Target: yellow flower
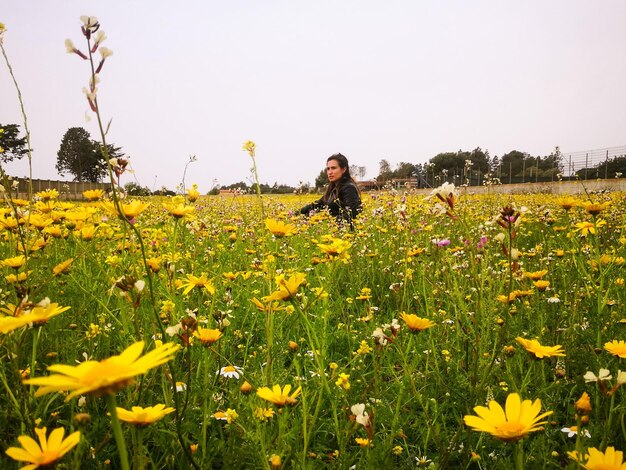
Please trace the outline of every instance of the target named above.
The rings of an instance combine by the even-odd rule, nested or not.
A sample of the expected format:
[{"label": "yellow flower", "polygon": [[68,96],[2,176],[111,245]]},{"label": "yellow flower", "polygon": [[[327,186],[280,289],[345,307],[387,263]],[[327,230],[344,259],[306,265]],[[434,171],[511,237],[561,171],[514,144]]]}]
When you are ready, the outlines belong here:
[{"label": "yellow flower", "polygon": [[95,201],[101,199],[104,195],[104,190],[100,189],[97,189],[93,190],[87,190],[83,191],[83,196],[89,201]]},{"label": "yellow flower", "polygon": [[293,405],[297,403],[296,397],[298,397],[301,393],[301,387],[298,387],[290,396],[291,385],[287,384],[281,389],[280,385],[274,385],[272,389],[268,387],[262,387],[257,390],[257,395],[261,398],[275,405],[280,408],[286,405]]},{"label": "yellow flower", "polygon": [[587,414],[591,413],[592,409],[590,400],[590,396],[586,393],[588,392],[583,392],[583,393],[579,400],[577,400],[575,404],[575,408],[577,412],[583,414]]},{"label": "yellow flower", "polygon": [[365,355],[371,352],[373,350],[372,349],[366,340],[362,340],[360,343],[359,347],[357,350],[357,354],[360,355]]},{"label": "yellow flower", "polygon": [[373,447],[373,444],[371,440],[366,438],[355,438],[355,441],[359,446],[364,447]]},{"label": "yellow flower", "polygon": [[335,384],[339,387],[343,388],[345,390],[349,390],[351,385],[350,386],[349,378],[350,378],[349,374],[341,373],[340,373],[338,378]]},{"label": "yellow flower", "polygon": [[360,294],[360,295],[355,297],[356,300],[369,300],[372,298],[371,293],[371,289],[366,287],[365,287],[361,289]]},{"label": "yellow flower", "polygon": [[556,200],[557,205],[558,205],[565,210],[568,211],[572,208],[580,205],[580,201],[570,196],[566,197],[560,198]]},{"label": "yellow flower", "polygon": [[159,255],[159,257],[155,257],[146,259],[146,263],[152,272],[157,272],[161,269],[161,265],[162,259]]},{"label": "yellow flower", "polygon": [[526,400],[522,401],[518,393],[510,393],[506,399],[505,410],[494,400],[490,401],[488,407],[480,406],[473,407],[478,416],[470,415],[464,415],[465,424],[480,432],[487,432],[498,439],[509,442],[517,441],[525,437],[531,432],[542,430],[546,421],[540,420],[553,413],[549,411],[539,415],[541,408],[541,402],[538,398],[533,402]]},{"label": "yellow flower", "polygon": [[586,221],[575,224],[576,228],[575,231],[580,231],[582,237],[586,237],[589,233],[594,234],[596,233],[596,229],[605,225],[606,225],[606,221],[602,220],[603,219],[599,219],[594,223]]},{"label": "yellow flower", "polygon": [[193,336],[199,340],[203,345],[211,345],[218,341],[223,335],[221,331],[217,329],[210,329],[199,327],[194,331]]},{"label": "yellow flower", "polygon": [[138,200],[135,200],[127,204],[119,201],[120,210],[118,211],[113,201],[105,201],[101,203],[103,208],[112,214],[130,219],[134,218],[147,209],[150,203],[144,203]]},{"label": "yellow flower", "polygon": [[544,346],[540,344],[538,340],[529,340],[521,337],[517,337],[516,341],[523,346],[526,350],[537,358],[540,359],[547,357],[565,356],[564,351],[561,345],[551,346]]},{"label": "yellow flower", "polygon": [[568,452],[568,456],[580,464],[586,469],[591,470],[626,470],[626,464],[623,460],[623,451],[616,451],[614,447],[610,446],[603,452],[595,448],[589,448],[586,455],[582,455],[576,451]]},{"label": "yellow flower", "polygon": [[63,312],[67,311],[71,307],[61,307],[56,303],[52,303],[46,298],[37,305],[29,309],[23,309],[10,304],[0,310],[9,316],[0,317],[0,333],[8,333],[29,324],[40,325],[45,323],[51,318]]},{"label": "yellow flower", "polygon": [[622,358],[626,358],[626,342],[623,340],[614,340],[604,344],[604,349],[613,355]]},{"label": "yellow flower", "polygon": [[243,150],[248,152],[251,157],[254,157],[255,155],[256,144],[252,141],[249,140],[244,143],[242,148]]},{"label": "yellow flower", "polygon": [[26,259],[24,255],[18,255],[18,256],[5,259],[1,262],[3,266],[9,267],[14,269],[18,269],[22,267],[25,263]]},{"label": "yellow flower", "polygon": [[197,184],[193,184],[191,188],[187,190],[187,196],[189,201],[191,202],[195,202],[200,196],[200,194],[197,188]]},{"label": "yellow flower", "polygon": [[221,420],[225,420],[229,424],[236,420],[239,416],[234,409],[232,409],[228,408],[227,411],[218,411],[214,413],[213,417],[216,419]]},{"label": "yellow flower", "polygon": [[148,407],[133,406],[130,411],[120,407],[116,407],[118,418],[122,421],[137,425],[138,426],[146,426],[160,420],[166,415],[175,411],[175,408],[171,407],[166,408],[164,404],[159,404]]},{"label": "yellow flower", "polygon": [[414,331],[422,331],[431,327],[435,326],[435,323],[428,319],[419,317],[414,314],[408,314],[403,312],[399,315],[405,323],[409,330]]},{"label": "yellow flower", "polygon": [[306,283],[306,275],[302,273],[295,273],[287,279],[281,276],[277,278],[279,286],[279,290],[274,292],[268,296],[263,297],[262,300],[266,303],[281,300],[289,300],[295,296],[300,286]]},{"label": "yellow flower", "polygon": [[269,460],[270,467],[273,469],[278,469],[282,466],[282,461],[280,456],[276,454],[272,454],[268,460]]},{"label": "yellow flower", "polygon": [[166,343],[141,356],[144,346],[144,341],[139,341],[126,348],[120,355],[116,355],[100,361],[88,360],[74,366],[60,364],[49,366],[48,370],[58,373],[45,377],[37,377],[26,380],[22,383],[41,386],[34,395],[38,396],[57,391],[72,391],[66,398],[66,401],[76,396],[91,393],[98,395],[110,394],[132,382],[135,376],[144,374],[148,371],[171,360],[181,347],[172,343]]},{"label": "yellow flower", "polygon": [[291,224],[287,224],[281,221],[271,218],[265,220],[266,227],[274,236],[279,237],[290,236],[298,232],[295,226]]},{"label": "yellow flower", "polygon": [[597,215],[610,206],[610,201],[606,201],[608,202],[601,203],[597,203],[587,202],[583,203],[583,208],[584,206],[585,211],[592,215]]},{"label": "yellow flower", "polygon": [[13,284],[16,283],[21,283],[25,281],[28,277],[32,271],[27,271],[29,272],[20,272],[20,273],[16,275],[14,274],[10,274],[5,276],[5,280],[9,283]]},{"label": "yellow flower", "polygon": [[60,459],[79,443],[81,435],[79,430],[64,438],[65,432],[64,428],[55,428],[47,438],[46,434],[47,428],[35,428],[39,443],[29,436],[23,435],[17,438],[22,447],[11,447],[6,450],[6,454],[14,460],[22,462],[28,462],[29,464],[22,467],[22,469],[31,470],[41,467],[46,467],[50,466]]},{"label": "yellow flower", "polygon": [[269,421],[276,413],[275,411],[270,408],[259,408],[255,408],[255,409],[253,413],[254,417],[260,421]]},{"label": "yellow flower", "polygon": [[197,277],[191,274],[187,274],[187,281],[182,281],[178,287],[178,289],[184,288],[183,295],[187,295],[194,287],[204,287],[209,294],[213,295],[215,292],[215,288],[212,283],[212,281],[208,279],[204,273],[199,277]]},{"label": "yellow flower", "polygon": [[317,246],[326,254],[328,258],[333,259],[338,259],[346,261],[350,258],[348,251],[352,245],[350,242],[341,239],[335,238],[331,238],[330,243],[318,243]]},{"label": "yellow flower", "polygon": [[534,286],[540,291],[544,291],[549,287],[550,283],[549,281],[545,280],[538,280],[533,282]]},{"label": "yellow flower", "polygon": [[47,201],[57,199],[59,196],[59,192],[55,189],[49,189],[36,193],[36,196],[42,200]]},{"label": "yellow flower", "polygon": [[163,205],[165,209],[169,212],[169,214],[176,218],[181,218],[189,216],[195,212],[195,207],[186,205],[184,203],[172,204],[168,204],[164,203]]},{"label": "yellow flower", "polygon": [[534,281],[536,281],[542,279],[548,272],[548,270],[540,270],[542,271],[530,272],[524,272],[524,276]]},{"label": "yellow flower", "polygon": [[56,265],[53,269],[53,276],[57,276],[61,274],[67,274],[74,260],[73,258],[70,258]]}]

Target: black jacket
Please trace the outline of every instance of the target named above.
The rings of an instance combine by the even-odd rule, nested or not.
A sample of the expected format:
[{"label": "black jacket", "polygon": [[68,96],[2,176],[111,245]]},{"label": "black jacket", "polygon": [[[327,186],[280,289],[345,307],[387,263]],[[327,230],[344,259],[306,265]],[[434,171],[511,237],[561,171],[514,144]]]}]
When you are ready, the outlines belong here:
[{"label": "black jacket", "polygon": [[328,202],[325,202],[323,197],[316,201],[303,207],[299,212],[302,214],[308,215],[311,211],[326,209],[339,221],[344,221],[351,224],[353,219],[362,211],[362,204],[358,190],[352,181],[342,184],[339,190],[334,189],[329,196]]}]

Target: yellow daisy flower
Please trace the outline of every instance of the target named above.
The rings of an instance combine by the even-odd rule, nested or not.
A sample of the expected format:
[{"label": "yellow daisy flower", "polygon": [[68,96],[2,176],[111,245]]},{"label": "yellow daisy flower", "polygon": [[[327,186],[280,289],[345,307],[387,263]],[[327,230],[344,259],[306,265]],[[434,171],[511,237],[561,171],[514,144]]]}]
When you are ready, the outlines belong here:
[{"label": "yellow daisy flower", "polygon": [[289,300],[295,296],[300,286],[306,283],[306,275],[302,273],[295,273],[287,279],[281,276],[277,278],[279,286],[279,290],[274,292],[268,296],[263,297],[262,301],[266,303],[281,300]]},{"label": "yellow daisy flower", "polygon": [[24,255],[18,255],[18,256],[7,258],[2,261],[1,262],[3,266],[9,267],[14,269],[18,269],[22,267],[25,263],[26,259]]},{"label": "yellow daisy flower", "polygon": [[130,411],[120,407],[116,407],[118,418],[122,421],[137,425],[138,426],[146,426],[160,420],[166,415],[175,411],[175,408],[171,407],[166,408],[164,404],[159,404],[148,407],[133,406]]},{"label": "yellow daisy flower", "polygon": [[29,436],[24,435],[17,437],[22,447],[11,447],[6,450],[6,454],[13,459],[20,462],[28,462],[29,464],[22,467],[22,470],[32,470],[37,468],[50,466],[60,459],[80,442],[80,431],[77,431],[64,438],[65,432],[64,428],[57,428],[52,431],[49,436],[46,435],[47,427],[42,428],[35,428],[39,443]]},{"label": "yellow daisy flower", "polygon": [[89,201],[95,201],[100,199],[105,195],[104,190],[100,189],[97,189],[93,190],[87,190],[83,191],[83,196]]},{"label": "yellow daisy flower", "polygon": [[176,288],[183,289],[184,287],[183,295],[187,295],[193,288],[198,287],[204,287],[209,294],[213,295],[215,292],[215,288],[212,283],[212,281],[207,278],[206,274],[202,273],[200,277],[197,277],[191,274],[186,275],[187,279],[186,281],[181,281],[179,286]]},{"label": "yellow daisy flower", "polygon": [[175,353],[179,350],[180,346],[173,343],[166,343],[141,356],[144,346],[144,341],[139,341],[126,348],[120,355],[116,355],[100,361],[88,360],[74,366],[60,364],[49,366],[48,370],[58,373],[45,377],[37,377],[26,380],[22,383],[41,386],[34,395],[39,396],[49,393],[60,391],[72,391],[66,398],[66,401],[78,395],[89,394],[103,395],[113,393],[117,390],[133,382],[135,376],[144,374],[148,371],[173,359]]},{"label": "yellow daisy flower", "polygon": [[298,387],[290,396],[291,385],[287,384],[281,389],[280,385],[274,385],[272,389],[268,387],[262,387],[257,390],[257,395],[261,398],[272,403],[276,406],[280,408],[286,405],[293,405],[297,403],[296,397],[301,394],[301,387]]},{"label": "yellow daisy flower", "polygon": [[408,329],[414,332],[422,331],[437,325],[429,319],[419,317],[414,314],[408,314],[403,311],[400,315],[401,318],[405,323]]},{"label": "yellow daisy flower", "polygon": [[476,431],[487,432],[498,439],[509,442],[513,442],[524,438],[531,432],[542,430],[545,423],[542,419],[550,415],[552,410],[539,415],[541,408],[541,402],[538,398],[533,402],[526,400],[522,401],[518,393],[510,393],[507,398],[504,410],[494,399],[489,402],[488,407],[476,406],[474,410],[478,416],[464,415],[464,423]]},{"label": "yellow daisy flower", "polygon": [[540,344],[538,340],[529,340],[521,337],[517,337],[516,340],[519,344],[523,346],[526,350],[537,358],[540,359],[547,357],[565,356],[564,351],[561,345],[551,346],[544,346]]},{"label": "yellow daisy flower", "polygon": [[223,335],[221,331],[217,329],[210,329],[199,327],[194,331],[193,336],[199,340],[203,345],[211,345],[218,341]]},{"label": "yellow daisy flower", "polygon": [[128,219],[133,219],[141,213],[146,210],[150,203],[144,203],[138,200],[135,200],[127,204],[128,203],[119,202],[120,210],[117,209],[113,201],[105,201],[101,203],[103,208],[109,212],[115,215],[122,216]]},{"label": "yellow daisy flower", "polygon": [[298,232],[295,226],[291,224],[287,224],[281,221],[271,218],[265,220],[266,227],[274,236],[279,237],[290,236]]},{"label": "yellow daisy flower", "polygon": [[595,448],[589,448],[586,455],[582,455],[576,451],[568,452],[568,456],[580,464],[586,469],[591,470],[626,470],[626,463],[623,459],[623,451],[616,451],[614,447],[610,446],[603,452]]},{"label": "yellow daisy flower", "polygon": [[614,340],[604,344],[604,349],[613,355],[622,358],[626,358],[626,342],[623,340]]}]

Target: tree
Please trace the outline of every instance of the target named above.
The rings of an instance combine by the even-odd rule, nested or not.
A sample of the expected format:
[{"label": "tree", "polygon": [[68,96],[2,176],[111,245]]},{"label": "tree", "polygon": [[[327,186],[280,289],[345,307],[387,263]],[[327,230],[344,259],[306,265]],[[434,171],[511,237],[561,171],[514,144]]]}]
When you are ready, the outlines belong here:
[{"label": "tree", "polygon": [[405,162],[400,162],[397,166],[395,171],[393,173],[393,178],[404,179],[410,179],[415,177],[416,171],[416,167],[414,164]]},{"label": "tree", "polygon": [[393,172],[391,169],[391,165],[386,159],[382,159],[379,164],[379,174],[376,178],[377,181],[383,183],[393,178]]},{"label": "tree", "polygon": [[326,186],[329,182],[327,173],[325,169],[320,172],[320,174],[316,177],[315,182],[315,187],[318,188],[322,188]]},{"label": "tree", "polygon": [[27,137],[18,137],[20,132],[19,125],[15,124],[5,124],[7,125],[0,124],[0,129],[4,129],[0,133],[0,146],[4,151],[0,155],[0,162],[7,163],[14,160],[18,160],[28,153],[27,144]]},{"label": "tree", "polygon": [[[60,175],[63,176],[68,173],[74,176],[74,181],[78,181],[99,182],[107,173],[107,163],[102,152],[101,144],[91,139],[88,131],[80,127],[69,128],[62,140],[57,156],[56,168]],[[122,157],[121,147],[116,147],[111,144],[107,144],[108,159]]]}]

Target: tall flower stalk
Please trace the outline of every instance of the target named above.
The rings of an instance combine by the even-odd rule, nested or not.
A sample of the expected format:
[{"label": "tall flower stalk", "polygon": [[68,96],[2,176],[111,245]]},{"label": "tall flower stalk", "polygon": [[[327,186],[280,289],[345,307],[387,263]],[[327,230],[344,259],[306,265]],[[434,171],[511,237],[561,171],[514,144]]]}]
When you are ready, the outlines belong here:
[{"label": "tall flower stalk", "polygon": [[[77,48],[70,39],[65,40],[66,52],[75,54],[89,62],[91,72],[89,83],[89,89],[83,89],[90,108],[96,116],[102,142],[101,147],[101,152],[107,164],[108,172],[112,190],[111,192],[115,208],[124,226],[130,228],[136,236],[138,241],[149,288],[150,300],[156,323],[161,333],[161,337],[165,337],[165,330],[158,311],[153,285],[152,272],[148,265],[146,251],[142,235],[138,229],[125,214],[120,201],[119,190],[115,183],[115,175],[117,176],[119,185],[119,177],[125,170],[128,161],[124,159],[110,159],[106,141],[106,137],[110,124],[105,129],[102,118],[100,106],[97,97],[97,85],[101,71],[107,58],[114,54],[111,50],[99,45],[106,39],[106,35],[100,29],[100,24],[95,16],[81,16],[81,31],[86,40],[87,46],[87,55]],[[182,434],[182,417],[180,412],[179,397],[175,392],[174,396],[177,436],[180,444],[188,460],[194,468],[198,467]],[[176,369],[168,363],[169,370],[173,383],[176,383]],[[101,60],[95,65],[93,54],[100,50]]]},{"label": "tall flower stalk", "polygon": [[261,212],[263,217],[265,217],[265,213],[259,180],[257,168],[255,157],[256,146],[255,142],[251,141],[246,141],[243,145],[243,150],[247,152],[250,156],[252,160],[252,165],[253,165],[251,170],[254,178],[256,194],[260,202]]},{"label": "tall flower stalk", "polygon": [[0,23],[0,48],[11,77],[17,92],[17,97],[20,105],[26,137],[27,147],[27,154],[29,169],[28,201],[32,201],[32,153],[30,137],[30,133],[28,125],[28,121],[24,103],[19,85],[17,81],[3,43],[3,35],[7,29],[3,23]]}]

